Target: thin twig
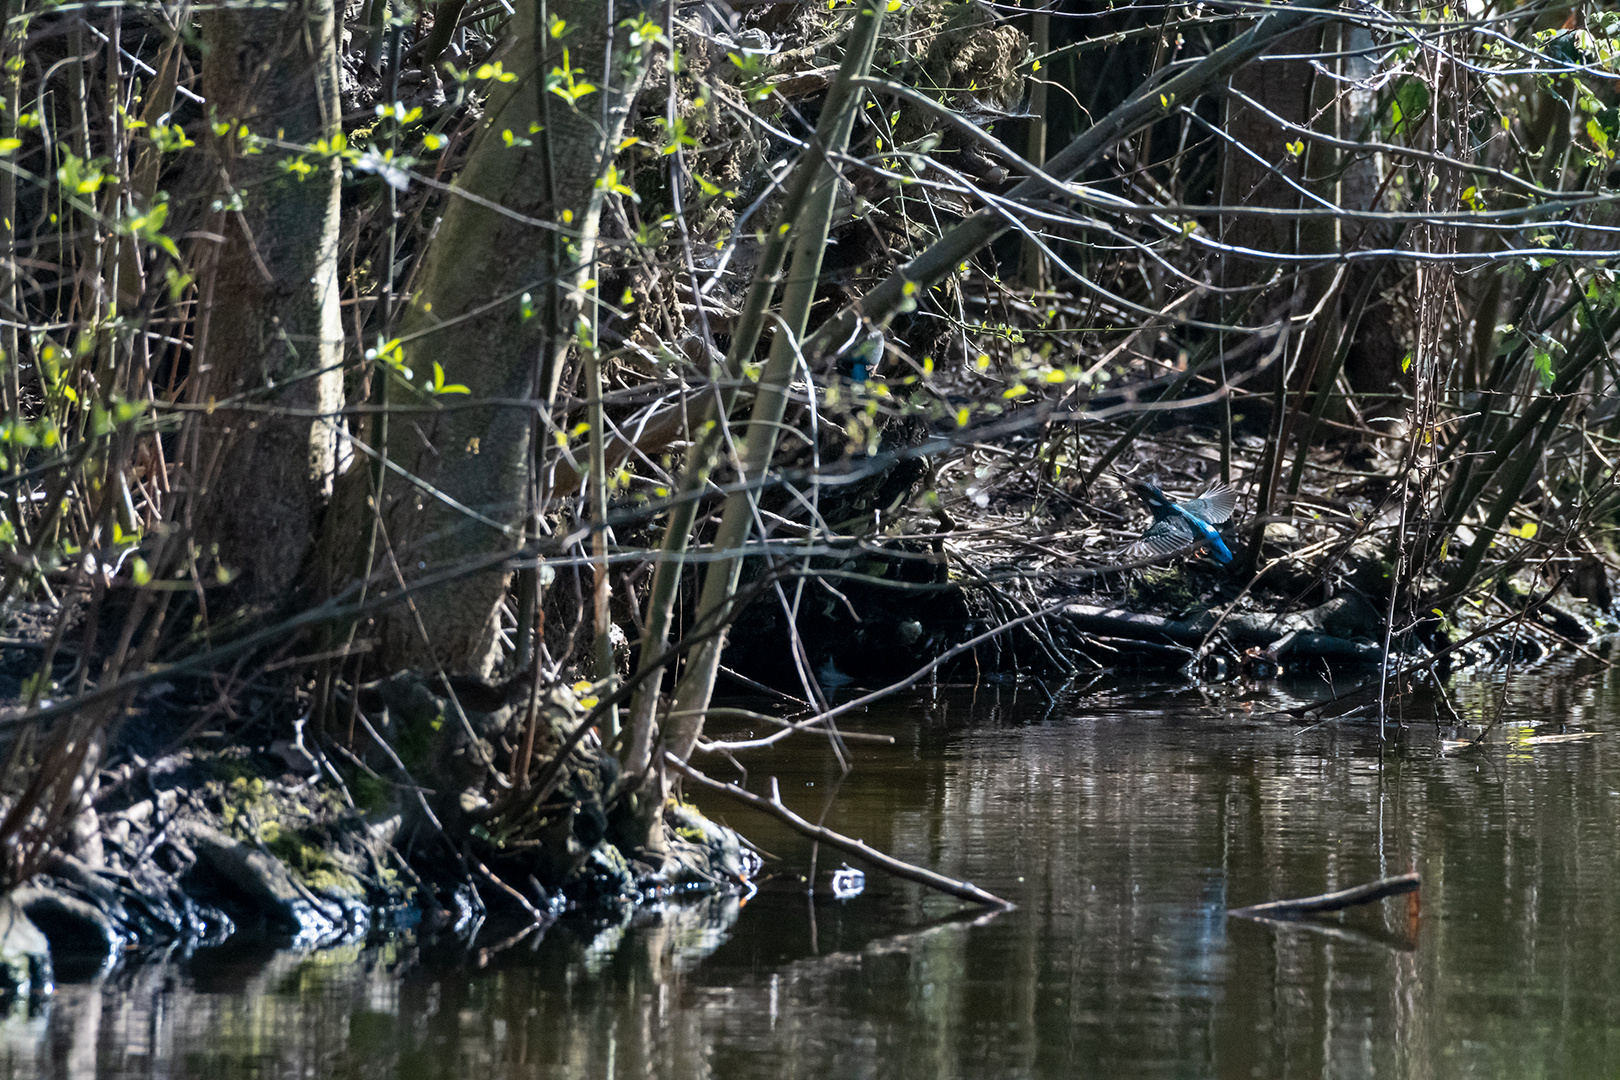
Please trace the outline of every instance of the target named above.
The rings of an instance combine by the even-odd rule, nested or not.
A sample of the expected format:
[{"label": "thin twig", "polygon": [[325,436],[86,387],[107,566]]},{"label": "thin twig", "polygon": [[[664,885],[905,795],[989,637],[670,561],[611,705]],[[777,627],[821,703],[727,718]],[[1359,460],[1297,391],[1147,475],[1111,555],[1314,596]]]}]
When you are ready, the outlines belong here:
[{"label": "thin twig", "polygon": [[950,895],[984,905],[1011,910],[1015,905],[968,882],[955,880],[884,854],[864,843],[810,822],[788,809],[782,801],[774,777],[770,798],[762,797],[737,786],[719,783],[666,752],[666,763],[702,788],[730,797],[772,816],[809,838],[861,859],[897,877],[918,882]]}]

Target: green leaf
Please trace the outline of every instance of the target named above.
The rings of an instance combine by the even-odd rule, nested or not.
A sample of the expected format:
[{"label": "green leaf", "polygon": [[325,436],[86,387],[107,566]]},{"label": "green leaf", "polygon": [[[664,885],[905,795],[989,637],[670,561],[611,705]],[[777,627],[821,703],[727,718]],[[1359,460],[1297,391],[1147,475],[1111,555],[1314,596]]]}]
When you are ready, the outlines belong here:
[{"label": "green leaf", "polygon": [[1533,358],[1533,368],[1544,390],[1551,388],[1555,380],[1552,357],[1549,351],[1537,349]]},{"label": "green leaf", "polygon": [[462,384],[446,384],[444,372],[441,364],[436,361],[433,364],[433,381],[432,390],[434,394],[470,394],[470,389]]},{"label": "green leaf", "polygon": [[194,279],[193,275],[181,272],[173,267],[167,267],[166,272],[166,279],[171,300],[177,300]]}]

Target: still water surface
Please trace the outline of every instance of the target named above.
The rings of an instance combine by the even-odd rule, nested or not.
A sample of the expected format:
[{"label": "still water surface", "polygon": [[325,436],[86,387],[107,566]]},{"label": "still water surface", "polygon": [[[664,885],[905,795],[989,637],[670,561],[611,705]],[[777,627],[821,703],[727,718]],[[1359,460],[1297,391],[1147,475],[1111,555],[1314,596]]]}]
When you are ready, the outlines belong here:
[{"label": "still water surface", "polygon": [[[828,825],[1017,901],[1018,910],[993,916],[872,873],[864,894],[845,901],[769,885],[745,903],[723,898],[641,914],[630,926],[559,925],[479,963],[453,946],[402,942],[301,954],[225,951],[117,972],[95,985],[63,985],[45,1011],[0,1026],[0,1076],[245,1078],[768,1077],[1612,1077],[1620,1068],[1620,679],[1592,664],[1560,663],[1513,678],[1461,677],[1451,696],[1465,720],[1504,714],[1484,750],[1447,754],[1432,721],[1405,727],[1383,751],[1365,720],[1310,727],[1277,712],[1314,688],[1082,688],[1049,699],[1035,687],[940,688],[859,718],[852,728],[895,735],[894,746],[851,743],[856,769],[843,780],[826,744],[807,739],[748,761],[756,789],[774,773],[790,806],[814,818],[837,787]],[[1413,869],[1424,875],[1420,905],[1402,897],[1312,926],[1266,925],[1226,918],[1227,907],[1321,892]],[[707,807],[802,872],[809,846],[745,809],[712,801]],[[1584,731],[1595,737],[1569,742],[1538,738]]]}]

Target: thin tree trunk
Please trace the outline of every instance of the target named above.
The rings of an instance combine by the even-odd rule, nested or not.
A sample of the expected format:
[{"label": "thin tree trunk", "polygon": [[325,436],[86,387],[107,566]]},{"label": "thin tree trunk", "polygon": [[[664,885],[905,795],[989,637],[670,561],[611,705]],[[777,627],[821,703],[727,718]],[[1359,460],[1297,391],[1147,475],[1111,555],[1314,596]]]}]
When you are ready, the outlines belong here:
[{"label": "thin tree trunk", "polygon": [[[1050,50],[1050,11],[1043,7],[1032,15],[1031,48],[1037,59],[1037,65],[1030,82],[1029,111],[1030,116],[1025,155],[1028,161],[1037,166],[1045,165],[1047,141],[1048,83],[1049,75],[1041,66]],[[1021,242],[1019,274],[1023,285],[1034,291],[1043,291],[1047,284],[1045,256],[1033,238],[1024,235]]]},{"label": "thin tree trunk", "polygon": [[[750,536],[754,518],[755,485],[764,479],[774,453],[803,336],[818,284],[837,184],[837,170],[828,162],[822,166],[820,176],[794,226],[795,242],[778,324],[761,378],[747,432],[741,472],[744,487],[726,498],[714,546],[724,557],[706,570],[693,629],[701,633],[735,617],[732,607],[742,567],[742,548]],[[726,638],[724,630],[707,638],[696,648],[672,698],[671,715],[679,718],[669,724],[664,737],[668,751],[684,762],[701,732],[703,712],[708,707]],[[871,61],[883,15],[881,4],[861,11],[841,73],[842,78],[863,74]],[[852,96],[832,136],[831,151],[841,152],[850,135],[858,99]]]},{"label": "thin tree trunk", "polygon": [[724,423],[738,396],[738,383],[744,363],[752,360],[785,264],[794,224],[821,177],[829,147],[842,147],[847,138],[858,76],[865,70],[867,47],[876,40],[876,27],[862,24],[870,39],[852,35],[846,67],[830,88],[813,140],[803,153],[784,191],[784,204],[778,224],[767,233],[755,274],[732,337],[725,369],[714,373],[717,380],[729,383],[697,403],[692,428],[696,433],[683,465],[675,500],[666,519],[660,552],[647,605],[633,702],[630,711],[628,743],[623,758],[627,780],[637,784],[648,769],[655,766],[656,710],[662,687],[662,668],[656,660],[667,652],[677,589],[698,508],[698,496],[704,488],[724,440]]}]

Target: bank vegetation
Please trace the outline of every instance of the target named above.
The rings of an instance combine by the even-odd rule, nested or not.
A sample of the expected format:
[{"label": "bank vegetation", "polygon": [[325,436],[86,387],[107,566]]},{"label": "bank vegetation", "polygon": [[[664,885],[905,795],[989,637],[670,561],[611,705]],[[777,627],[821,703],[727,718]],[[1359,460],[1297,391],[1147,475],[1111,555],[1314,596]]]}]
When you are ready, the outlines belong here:
[{"label": "bank vegetation", "polygon": [[[1568,5],[1178,4],[521,0],[7,3],[0,51],[0,596],[1,886],[22,889],[43,921],[100,920],[106,939],[217,934],[249,912],[277,933],[354,934],[390,905],[455,926],[486,906],[538,920],[563,903],[735,884],[753,871],[739,839],[679,801],[682,776],[730,782],[750,748],[788,738],[844,740],[839,719],[925,678],[1056,678],[1153,666],[1208,679],[1339,672],[1378,724],[1399,721],[1403,694],[1461,660],[1523,659],[1593,637],[1611,604],[1620,304],[1614,251],[1620,16]],[[1130,547],[1151,520],[1125,485],[1148,477],[1182,500],[1220,482],[1240,489],[1228,567],[1190,550],[1143,560]]]}]

